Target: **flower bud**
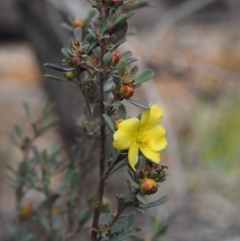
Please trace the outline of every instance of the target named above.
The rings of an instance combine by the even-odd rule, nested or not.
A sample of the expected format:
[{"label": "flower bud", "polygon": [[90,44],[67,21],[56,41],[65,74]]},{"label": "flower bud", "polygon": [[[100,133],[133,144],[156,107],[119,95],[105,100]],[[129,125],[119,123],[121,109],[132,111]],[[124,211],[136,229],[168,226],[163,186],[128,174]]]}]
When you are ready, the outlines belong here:
[{"label": "flower bud", "polygon": [[20,207],[19,214],[20,217],[26,219],[27,219],[31,218],[34,212],[33,205],[29,202],[26,203]]},{"label": "flower bud", "polygon": [[[164,168],[162,166],[155,164],[153,164],[150,168],[150,172],[151,176],[152,178],[163,177],[165,175]],[[153,177],[152,175],[153,175],[156,174],[156,177]]]},{"label": "flower bud", "polygon": [[64,78],[65,78],[72,81],[73,80],[75,79],[75,72],[73,71],[67,71],[69,72],[64,72],[63,74]]},{"label": "flower bud", "polygon": [[114,126],[115,130],[118,130],[119,124],[124,120],[120,118],[116,118],[114,121]]},{"label": "flower bud", "polygon": [[123,98],[128,98],[132,97],[134,92],[134,88],[131,86],[125,85],[121,85],[119,91],[120,96],[125,97]]},{"label": "flower bud", "polygon": [[105,198],[103,198],[101,205],[101,210],[104,211],[102,210],[107,210],[109,207],[109,200],[108,200]]},{"label": "flower bud", "polygon": [[112,66],[116,66],[118,63],[120,59],[120,54],[118,53],[114,53],[112,56],[112,58],[110,64]]},{"label": "flower bud", "polygon": [[80,42],[79,42],[76,40],[71,40],[71,48],[75,50],[78,50],[79,49],[81,45]]},{"label": "flower bud", "polygon": [[143,194],[150,195],[156,193],[158,188],[157,186],[157,182],[156,184],[155,180],[148,178],[145,177],[145,178],[141,180],[140,188],[140,192]]},{"label": "flower bud", "polygon": [[80,63],[82,62],[82,58],[78,56],[74,57],[72,59],[72,63],[75,67],[76,66]]},{"label": "flower bud", "polygon": [[149,172],[150,174],[148,167],[144,166],[146,167],[141,168],[139,175],[141,179],[142,178],[149,177]]},{"label": "flower bud", "polygon": [[119,7],[123,5],[123,0],[109,0],[109,5],[115,7]]},{"label": "flower bud", "polygon": [[84,20],[80,18],[76,17],[75,17],[72,22],[72,24],[74,28],[79,27],[83,27],[84,25]]}]

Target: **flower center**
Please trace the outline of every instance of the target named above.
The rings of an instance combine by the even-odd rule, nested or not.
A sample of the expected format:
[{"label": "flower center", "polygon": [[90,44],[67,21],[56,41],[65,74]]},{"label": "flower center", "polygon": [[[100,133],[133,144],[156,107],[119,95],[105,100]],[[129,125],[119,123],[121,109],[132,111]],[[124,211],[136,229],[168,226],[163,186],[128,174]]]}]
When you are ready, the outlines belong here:
[{"label": "flower center", "polygon": [[150,140],[149,136],[139,135],[137,138],[137,142],[140,144],[145,144],[149,142]]}]

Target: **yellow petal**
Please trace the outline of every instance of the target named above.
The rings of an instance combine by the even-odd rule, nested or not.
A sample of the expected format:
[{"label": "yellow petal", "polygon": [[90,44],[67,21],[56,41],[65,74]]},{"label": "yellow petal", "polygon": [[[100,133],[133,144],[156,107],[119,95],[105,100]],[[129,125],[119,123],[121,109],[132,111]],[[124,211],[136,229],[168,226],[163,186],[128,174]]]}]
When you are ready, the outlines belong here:
[{"label": "yellow petal", "polygon": [[163,116],[163,112],[159,105],[157,105],[155,104],[150,106],[150,110],[143,112],[141,119],[141,131],[145,131],[155,126],[159,123]]},{"label": "yellow petal", "polygon": [[143,137],[145,137],[146,136],[149,140],[148,147],[149,147],[154,151],[160,151],[166,147],[167,143],[167,141],[165,137],[166,131],[165,129],[161,124],[150,129],[145,132],[144,131]]},{"label": "yellow petal", "polygon": [[143,144],[139,144],[139,148],[142,153],[145,157],[146,158],[153,162],[157,164],[160,162],[160,152],[156,151],[154,151],[147,145]]},{"label": "yellow petal", "polygon": [[137,164],[138,160],[138,145],[136,141],[134,141],[131,145],[129,150],[128,153],[128,158],[129,164],[134,171],[136,171],[135,166]]},{"label": "yellow petal", "polygon": [[123,150],[129,149],[133,141],[135,141],[136,137],[140,124],[140,123],[139,119],[135,118],[129,118],[129,119],[122,121],[119,125],[119,126],[118,130],[114,133],[113,138],[114,138],[113,145],[116,149]]}]

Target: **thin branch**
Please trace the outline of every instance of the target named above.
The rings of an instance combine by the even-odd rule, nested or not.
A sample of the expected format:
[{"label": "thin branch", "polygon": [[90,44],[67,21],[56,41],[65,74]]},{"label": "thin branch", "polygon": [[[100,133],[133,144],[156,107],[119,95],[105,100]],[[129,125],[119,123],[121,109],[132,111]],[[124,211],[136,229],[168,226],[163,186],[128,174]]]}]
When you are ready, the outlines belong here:
[{"label": "thin branch", "polygon": [[100,157],[99,162],[100,166],[99,173],[99,177],[98,194],[93,216],[92,230],[91,237],[92,241],[96,240],[97,236],[96,228],[97,229],[98,228],[98,224],[103,195],[104,193],[105,173],[105,143],[106,139],[105,132],[105,121],[103,117],[104,112],[105,114],[104,99],[104,81],[105,75],[104,68],[103,57],[105,54],[105,47],[101,45],[101,55],[102,53],[101,62],[101,67],[103,71],[100,74],[100,81],[99,85],[100,89],[99,103],[99,107],[101,119],[100,128]]}]

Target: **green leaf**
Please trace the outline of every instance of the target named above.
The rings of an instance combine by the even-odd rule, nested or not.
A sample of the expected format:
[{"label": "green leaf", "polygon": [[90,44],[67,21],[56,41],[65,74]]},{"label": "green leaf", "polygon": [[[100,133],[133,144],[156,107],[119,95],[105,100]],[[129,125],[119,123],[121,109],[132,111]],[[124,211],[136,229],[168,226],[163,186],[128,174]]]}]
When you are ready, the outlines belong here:
[{"label": "green leaf", "polygon": [[105,67],[111,62],[112,56],[111,52],[107,52],[103,57],[103,59],[104,67]]},{"label": "green leaf", "polygon": [[138,208],[136,208],[136,211],[142,214],[146,213],[145,212],[145,211]]},{"label": "green leaf", "polygon": [[127,180],[127,185],[130,193],[131,195],[132,191],[131,184],[129,180]]},{"label": "green leaf", "polygon": [[132,54],[132,52],[131,51],[128,51],[124,52],[122,55],[121,53],[121,57],[120,55],[121,59],[126,60],[130,58],[131,58]]},{"label": "green leaf", "polygon": [[142,102],[129,98],[125,100],[127,100],[127,101],[134,105],[142,108],[145,109],[149,110],[150,108],[148,105]]},{"label": "green leaf", "polygon": [[139,201],[140,202],[144,204],[146,204],[146,202],[143,197],[143,195],[139,192],[136,196]]},{"label": "green leaf", "polygon": [[125,205],[125,201],[124,194],[119,194],[121,195],[117,194],[116,193],[118,207],[119,209],[123,207]]},{"label": "green leaf", "polygon": [[131,18],[135,13],[136,12],[131,11],[133,12],[128,12],[127,15],[127,20]]},{"label": "green leaf", "polygon": [[44,122],[52,115],[54,110],[56,106],[55,104],[49,104],[45,105],[45,106],[42,113],[41,121]]},{"label": "green leaf", "polygon": [[124,23],[124,21],[125,23],[127,19],[127,15],[125,14],[120,14],[115,21],[112,26],[112,28],[117,27],[115,26],[120,25]]},{"label": "green leaf", "polygon": [[132,76],[136,74],[139,68],[136,64],[131,70],[130,72],[130,76],[131,74]]},{"label": "green leaf", "polygon": [[119,101],[115,101],[110,105],[114,107],[118,107],[123,104]]},{"label": "green leaf", "polygon": [[109,241],[121,241],[126,239],[132,236],[136,235],[136,231],[133,230],[129,230],[117,236],[110,239]]},{"label": "green leaf", "polygon": [[79,42],[83,41],[82,40],[82,29],[80,27],[76,27],[74,30],[74,38]]},{"label": "green leaf", "polygon": [[70,50],[66,47],[65,47],[61,49],[61,51],[65,57],[70,58],[72,58],[72,53],[71,55]]},{"label": "green leaf", "polygon": [[25,112],[28,120],[30,123],[32,121],[30,109],[28,103],[25,102],[24,105]]},{"label": "green leaf", "polygon": [[87,16],[84,21],[84,27],[89,25],[96,13],[94,10],[92,10],[88,12]]},{"label": "green leaf", "polygon": [[15,125],[14,128],[16,134],[21,140],[22,136],[22,131],[19,125]]},{"label": "green leaf", "polygon": [[152,79],[154,75],[154,71],[149,69],[147,70],[146,70],[138,76],[135,80],[134,84],[144,83],[145,82],[151,79],[151,77]]},{"label": "green leaf", "polygon": [[137,59],[135,58],[131,58],[126,60],[127,65],[131,64],[132,63],[137,61]]},{"label": "green leaf", "polygon": [[135,218],[135,213],[133,212],[129,214],[126,220],[127,223],[127,227],[130,227],[132,224]]},{"label": "green leaf", "polygon": [[165,196],[153,202],[149,203],[146,205],[142,207],[139,207],[143,209],[149,208],[160,205],[165,202],[168,198],[169,197]]},{"label": "green leaf", "polygon": [[120,75],[125,71],[127,63],[126,65],[126,61],[121,59],[116,67],[118,70],[119,75]]},{"label": "green leaf", "polygon": [[118,86],[119,85],[121,81],[121,77],[117,75],[114,74],[112,77],[112,79],[115,85]]},{"label": "green leaf", "polygon": [[60,66],[53,64],[49,63],[45,63],[44,66],[45,67],[58,71],[62,72],[66,72],[74,70],[76,68],[64,68]]},{"label": "green leaf", "polygon": [[110,131],[113,133],[115,132],[114,126],[112,122],[112,121],[108,115],[104,114],[102,115]]},{"label": "green leaf", "polygon": [[137,182],[131,181],[130,180],[131,186],[132,186],[137,189],[140,188],[139,184],[135,183]]},{"label": "green leaf", "polygon": [[110,21],[108,20],[106,20],[103,24],[101,32],[102,34],[103,35],[109,27],[110,25]]},{"label": "green leaf", "polygon": [[53,80],[55,80],[61,82],[70,82],[70,80],[65,79],[54,76],[49,74],[46,74],[42,77],[47,78]]},{"label": "green leaf", "polygon": [[84,37],[83,45],[91,44],[93,39],[93,38],[91,34],[87,34],[89,35],[86,35],[85,39]]},{"label": "green leaf", "polygon": [[117,165],[113,168],[109,174],[109,177],[111,175],[118,170],[124,166],[126,166],[128,163],[126,159],[123,161],[122,161]]},{"label": "green leaf", "polygon": [[114,28],[111,32],[110,34],[112,34],[116,36],[116,38],[114,42],[112,43],[116,44],[117,47],[114,48],[116,48],[121,44],[123,43],[121,42],[122,43],[117,43],[119,42],[123,39],[125,38],[128,28],[128,23],[125,21],[124,23],[120,24],[115,27]]},{"label": "green leaf", "polygon": [[51,231],[51,229],[49,225],[49,223],[46,217],[44,216],[42,216],[38,215],[38,218],[40,223],[47,233],[50,231]]},{"label": "green leaf", "polygon": [[126,119],[126,109],[124,105],[120,105],[118,109],[118,113],[119,115],[122,119]]}]

